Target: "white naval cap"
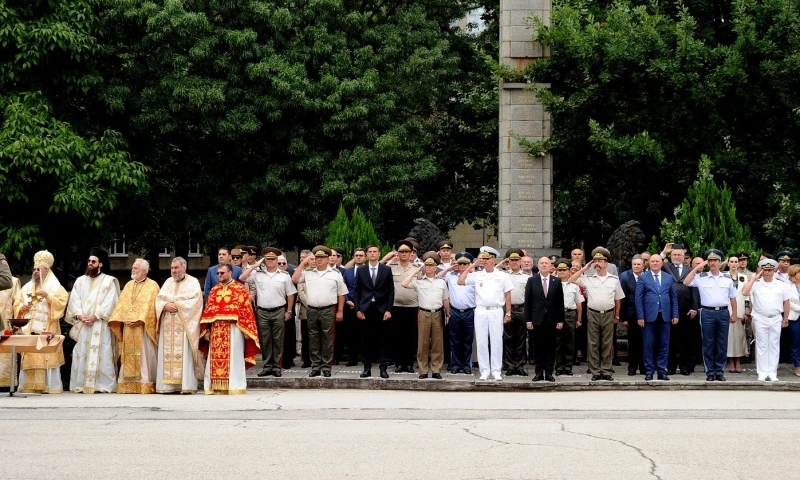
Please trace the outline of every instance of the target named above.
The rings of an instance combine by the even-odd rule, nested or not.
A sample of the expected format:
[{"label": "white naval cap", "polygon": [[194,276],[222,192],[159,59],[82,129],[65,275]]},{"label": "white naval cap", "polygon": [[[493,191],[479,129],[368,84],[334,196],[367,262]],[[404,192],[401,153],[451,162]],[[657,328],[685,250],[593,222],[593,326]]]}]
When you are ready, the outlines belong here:
[{"label": "white naval cap", "polygon": [[489,246],[482,246],[480,249],[480,253],[479,257],[482,258],[488,258],[492,256],[497,257],[499,256],[499,252],[495,249]]},{"label": "white naval cap", "polygon": [[777,267],[777,263],[775,260],[771,259],[765,259],[760,261],[759,260],[758,266],[763,269],[776,269]]}]

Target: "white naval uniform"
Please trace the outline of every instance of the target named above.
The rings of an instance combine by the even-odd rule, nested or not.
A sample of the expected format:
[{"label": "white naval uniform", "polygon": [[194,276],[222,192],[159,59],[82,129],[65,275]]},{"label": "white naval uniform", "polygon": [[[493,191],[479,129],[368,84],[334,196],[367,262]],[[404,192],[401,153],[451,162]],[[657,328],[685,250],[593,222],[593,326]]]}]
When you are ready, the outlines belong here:
[{"label": "white naval uniform", "polygon": [[490,273],[483,270],[470,273],[466,279],[466,285],[475,285],[476,305],[474,320],[476,344],[477,343],[479,369],[482,376],[494,375],[500,376],[502,367],[503,339],[503,322],[505,314],[505,293],[512,291],[514,287],[510,277],[507,273],[495,269]]},{"label": "white naval uniform", "polygon": [[779,358],[781,327],[783,319],[783,302],[790,298],[789,284],[774,278],[770,283],[760,279],[753,284],[750,295],[752,310],[753,326],[755,335],[757,372],[759,380],[764,380],[767,376],[774,381],[777,377]]}]

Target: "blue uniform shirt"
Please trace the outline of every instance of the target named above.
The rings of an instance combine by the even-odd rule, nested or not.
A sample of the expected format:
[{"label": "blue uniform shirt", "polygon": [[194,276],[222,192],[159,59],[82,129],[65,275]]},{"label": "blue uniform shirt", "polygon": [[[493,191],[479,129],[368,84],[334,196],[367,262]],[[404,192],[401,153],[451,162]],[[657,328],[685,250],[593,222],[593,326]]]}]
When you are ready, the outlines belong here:
[{"label": "blue uniform shirt", "polygon": [[[207,298],[210,291],[215,285],[219,282],[217,274],[218,265],[215,265],[209,268],[205,279],[204,290],[204,298]],[[232,279],[238,281],[239,278],[243,270],[238,266],[232,265]]]},{"label": "blue uniform shirt", "polygon": [[461,310],[476,307],[476,302],[475,289],[474,285],[467,285],[463,286],[457,284],[460,274],[456,272],[449,272],[444,278],[449,290],[449,299],[451,307]]},{"label": "blue uniform shirt", "polygon": [[716,277],[709,272],[704,272],[699,274],[696,274],[689,286],[692,287],[697,287],[700,295],[700,302],[702,306],[711,307],[729,307],[731,298],[736,298],[737,292],[732,278],[728,273],[722,272]]}]

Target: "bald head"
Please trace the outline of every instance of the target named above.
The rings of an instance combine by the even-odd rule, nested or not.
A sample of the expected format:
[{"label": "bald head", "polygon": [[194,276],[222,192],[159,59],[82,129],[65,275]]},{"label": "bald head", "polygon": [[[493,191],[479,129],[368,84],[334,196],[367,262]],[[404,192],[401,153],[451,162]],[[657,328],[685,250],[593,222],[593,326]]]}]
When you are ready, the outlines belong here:
[{"label": "bald head", "polygon": [[651,255],[649,262],[649,267],[652,272],[657,273],[662,269],[663,261],[660,255]]},{"label": "bald head", "polygon": [[540,273],[544,275],[545,274],[549,272],[550,272],[551,266],[551,262],[549,258],[545,256],[541,256],[543,257],[540,257],[537,263],[539,270]]}]

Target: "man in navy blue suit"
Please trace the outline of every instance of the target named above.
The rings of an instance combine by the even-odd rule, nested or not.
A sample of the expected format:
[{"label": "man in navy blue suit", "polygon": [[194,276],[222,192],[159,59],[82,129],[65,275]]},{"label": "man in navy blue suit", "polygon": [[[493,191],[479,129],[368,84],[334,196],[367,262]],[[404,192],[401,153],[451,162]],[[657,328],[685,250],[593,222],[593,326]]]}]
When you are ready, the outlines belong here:
[{"label": "man in navy blue suit", "polygon": [[[663,261],[659,255],[652,255],[649,261],[649,271],[643,272],[636,286],[636,309],[639,326],[643,328],[644,362],[646,371],[645,380],[653,380],[653,374],[657,368],[658,380],[670,380],[666,373],[668,363],[670,330],[671,324],[678,324],[678,305],[673,276],[662,271]],[[654,355],[657,351],[656,365],[654,365]]]}]

